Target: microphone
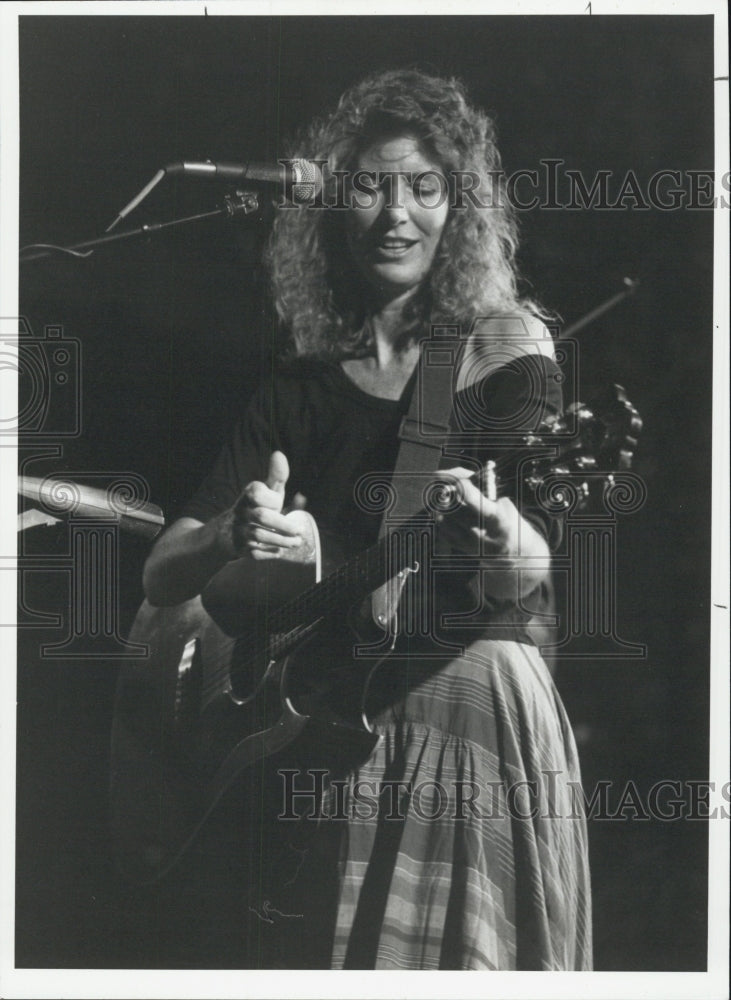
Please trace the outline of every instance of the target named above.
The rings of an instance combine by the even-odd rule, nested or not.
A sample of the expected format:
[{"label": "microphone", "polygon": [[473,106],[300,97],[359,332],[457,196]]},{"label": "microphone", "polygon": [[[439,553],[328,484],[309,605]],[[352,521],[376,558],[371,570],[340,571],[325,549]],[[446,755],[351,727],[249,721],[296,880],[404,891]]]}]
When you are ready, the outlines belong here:
[{"label": "microphone", "polygon": [[314,200],[322,189],[323,183],[322,167],[326,161],[312,161],[303,159],[279,160],[277,164],[258,162],[249,162],[245,164],[207,160],[195,162],[184,161],[168,165],[165,169],[166,174],[186,174],[206,177],[227,182],[242,182],[279,185],[284,189],[287,199],[296,204],[306,204]]},{"label": "microphone", "polygon": [[62,515],[74,514],[81,517],[103,518],[119,524],[121,528],[154,540],[166,524],[161,507],[148,502],[127,500],[121,490],[119,496],[108,490],[50,476],[43,479],[27,476],[18,476],[18,494],[41,505],[41,511],[24,511],[19,524],[19,531],[38,523],[51,524],[59,522],[62,518],[49,516],[50,512]]},{"label": "microphone", "polygon": [[284,159],[275,164],[250,161],[246,164],[217,161],[182,161],[171,164],[157,171],[152,179],[118,214],[104,232],[109,232],[144,200],[156,185],[167,175],[187,175],[225,181],[264,185],[276,185],[282,189],[286,201],[295,205],[305,205],[314,202],[323,189],[323,168],[327,160],[316,161],[301,159]]}]

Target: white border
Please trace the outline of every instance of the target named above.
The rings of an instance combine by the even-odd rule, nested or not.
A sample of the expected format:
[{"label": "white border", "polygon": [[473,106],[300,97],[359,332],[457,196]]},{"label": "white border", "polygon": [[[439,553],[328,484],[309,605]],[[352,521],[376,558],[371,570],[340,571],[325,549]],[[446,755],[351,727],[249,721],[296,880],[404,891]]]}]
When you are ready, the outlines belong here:
[{"label": "white border", "polygon": [[[662,998],[666,1000],[728,1000],[729,825],[721,820],[710,822],[709,931],[709,971],[705,973],[466,973],[187,971],[72,970],[15,970],[13,964],[14,811],[7,804],[14,801],[15,745],[15,650],[12,629],[0,628],[0,709],[3,723],[0,750],[4,809],[0,812],[2,912],[12,917],[2,922],[0,945],[0,996],[4,998],[163,998],[324,997],[432,997],[581,998]],[[0,316],[17,316],[18,176],[18,80],[17,15],[188,15],[300,15],[307,14],[408,15],[588,14],[586,2],[477,2],[447,3],[443,0],[389,0],[317,0],[316,9],[303,10],[300,0],[225,0],[170,2],[4,3],[0,12],[0,227]],[[715,210],[713,496],[711,731],[710,777],[719,786],[729,779],[728,478],[729,210]],[[715,115],[717,176],[729,169],[727,6],[722,0],[617,2],[591,1],[592,15],[715,15]],[[0,448],[0,544],[4,553],[15,550],[15,452]],[[0,573],[0,603],[15,607],[14,573]]]},{"label": "white border", "polygon": [[[300,0],[39,0],[35,2],[18,2],[7,0],[3,5],[3,17],[13,21],[17,15],[32,16],[64,15],[103,16],[225,16],[313,16],[332,15],[383,16],[422,15],[475,16],[588,15],[589,0],[511,0],[461,0],[449,3],[445,0],[401,0],[396,4],[390,0],[315,0],[305,10]],[[723,20],[728,12],[722,0],[591,0],[591,16],[642,15],[714,15]]]},{"label": "white border", "polygon": [[[18,191],[19,150],[18,79],[18,46],[16,20],[0,12],[0,340],[7,327],[2,318],[18,316],[18,230],[19,214]],[[13,964],[14,934],[16,720],[16,690],[17,686],[15,629],[0,626],[0,784],[2,808],[0,812],[0,965],[0,997],[9,997],[7,970]],[[4,435],[0,439],[0,620],[14,621],[17,604],[17,575],[12,570],[17,562],[10,554],[17,551],[17,440]],[[17,383],[11,390],[11,399],[4,398],[2,404],[3,415],[18,413]],[[8,377],[3,379],[3,392],[8,390]],[[3,352],[10,353],[8,345],[4,345]]]},{"label": "white border", "polygon": [[[710,750],[709,771],[711,781],[718,780],[718,787],[729,778],[729,760],[731,755],[729,701],[731,681],[729,671],[729,312],[729,263],[730,209],[717,208],[714,213],[714,312],[712,487],[711,618]],[[709,909],[708,942],[709,969],[728,967],[729,953],[729,823],[710,822],[709,827]],[[729,93],[728,22],[717,16],[714,32],[715,147],[716,197],[721,193],[720,176],[729,169]]]}]

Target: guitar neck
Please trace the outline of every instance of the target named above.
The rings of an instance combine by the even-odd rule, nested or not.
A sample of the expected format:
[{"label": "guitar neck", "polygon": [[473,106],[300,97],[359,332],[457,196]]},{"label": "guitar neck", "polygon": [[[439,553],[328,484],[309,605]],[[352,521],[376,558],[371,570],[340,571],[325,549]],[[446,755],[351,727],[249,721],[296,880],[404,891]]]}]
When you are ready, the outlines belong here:
[{"label": "guitar neck", "polygon": [[[564,483],[567,477],[576,477],[578,486],[575,502],[585,506],[590,496],[589,484],[583,480],[589,471],[595,477],[597,468],[596,453],[600,455],[603,469],[629,468],[642,422],[621,386],[613,386],[598,403],[588,406],[577,402],[563,415],[547,418],[534,433],[526,435],[518,452],[501,456],[499,478],[497,462],[490,460],[469,479],[491,501],[503,494],[514,495],[520,483],[533,493],[547,476],[558,475]],[[340,612],[366,596],[419,558],[411,549],[408,539],[412,529],[433,521],[435,512],[455,510],[460,504],[460,485],[437,481],[431,498],[435,503],[434,510],[417,512],[403,530],[394,531],[337,569],[322,581],[271,613],[268,622],[270,633],[277,635],[282,650],[317,621]],[[553,501],[559,510],[569,508],[572,501],[559,495]],[[517,471],[513,463],[520,455],[530,460]]]},{"label": "guitar neck", "polygon": [[[399,545],[390,546],[388,537],[383,539],[340,566],[321,581],[272,612],[268,621],[268,628],[271,633],[282,637],[281,642],[289,644],[292,632],[305,630],[318,620],[331,616],[366,596],[384,582],[387,572],[397,573],[403,566],[397,565]],[[402,560],[406,564],[406,554]]]},{"label": "guitar neck", "polygon": [[[408,541],[408,526],[417,527],[420,521],[433,521],[433,514],[421,509],[401,531],[395,530],[339,567],[324,579],[271,613],[268,622],[270,632],[282,637],[281,642],[289,644],[293,633],[305,630],[317,621],[339,612],[364,598],[387,580],[414,563],[418,556],[412,551]],[[492,499],[497,498],[498,487],[495,462],[490,461],[471,477],[471,481],[487,496]],[[446,509],[454,508],[457,491],[445,485],[443,500]]]}]

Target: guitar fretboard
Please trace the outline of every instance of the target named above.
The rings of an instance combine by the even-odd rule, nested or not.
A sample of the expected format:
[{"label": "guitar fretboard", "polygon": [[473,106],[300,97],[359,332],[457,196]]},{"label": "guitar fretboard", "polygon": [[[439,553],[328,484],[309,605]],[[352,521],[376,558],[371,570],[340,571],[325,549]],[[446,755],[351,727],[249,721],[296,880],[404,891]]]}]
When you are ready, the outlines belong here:
[{"label": "guitar fretboard", "polygon": [[[268,631],[275,636],[270,647],[272,656],[283,655],[298,637],[298,632],[321,618],[326,618],[352,605],[409,565],[414,559],[408,541],[408,524],[400,531],[394,531],[338,568],[324,579],[271,613],[267,622]],[[490,461],[469,479],[491,499],[497,498],[498,486],[495,462]],[[454,506],[455,491],[445,483],[444,507]],[[411,523],[414,528],[425,514],[422,509]],[[507,482],[500,481],[501,493]],[[432,521],[433,515],[425,515]]]},{"label": "guitar fretboard", "polygon": [[[271,645],[272,656],[282,655],[296,638],[294,634],[298,628],[306,627],[321,618],[326,618],[364,596],[383,582],[386,572],[389,553],[388,539],[381,539],[378,543],[361,552],[355,557],[335,570],[324,579],[271,613],[267,625],[268,629],[275,637]],[[393,572],[398,572],[401,567],[395,567]]]}]

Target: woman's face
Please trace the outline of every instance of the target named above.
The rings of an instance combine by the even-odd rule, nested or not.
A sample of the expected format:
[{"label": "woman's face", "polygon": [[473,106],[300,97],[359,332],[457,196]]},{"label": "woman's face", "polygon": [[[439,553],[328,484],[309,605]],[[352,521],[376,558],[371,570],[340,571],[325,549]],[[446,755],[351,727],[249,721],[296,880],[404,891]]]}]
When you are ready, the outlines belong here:
[{"label": "woman's face", "polygon": [[[414,135],[404,134],[377,139],[359,155],[350,182],[346,227],[348,245],[356,267],[384,302],[416,290],[429,273],[446,222],[448,211],[447,189],[442,170]],[[373,179],[362,174],[358,182],[358,172],[374,175]]]}]

